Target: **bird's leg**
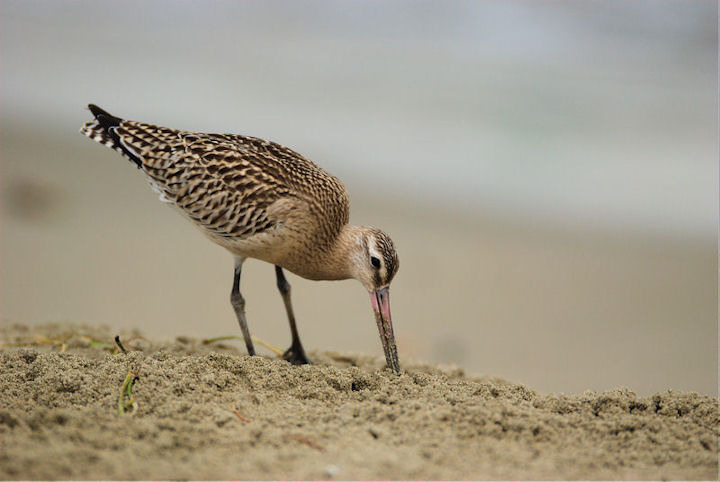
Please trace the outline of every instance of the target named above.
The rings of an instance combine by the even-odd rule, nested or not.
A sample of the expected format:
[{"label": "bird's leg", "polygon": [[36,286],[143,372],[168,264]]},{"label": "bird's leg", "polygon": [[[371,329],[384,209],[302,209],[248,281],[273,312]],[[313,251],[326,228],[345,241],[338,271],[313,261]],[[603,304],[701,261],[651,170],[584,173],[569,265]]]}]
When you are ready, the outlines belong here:
[{"label": "bird's leg", "polygon": [[307,357],[300,341],[297,329],[293,310],[291,302],[291,289],[290,285],[286,279],[283,271],[280,266],[275,266],[277,281],[277,286],[283,299],[287,314],[290,326],[292,338],[291,346],[283,353],[283,358],[293,364],[309,364],[310,362]]},{"label": "bird's leg", "polygon": [[249,330],[245,314],[245,301],[240,291],[240,281],[242,264],[245,258],[236,257],[235,259],[234,276],[231,294],[231,303],[234,309],[242,331],[243,338],[247,348],[248,353],[251,357],[255,355],[255,351]]}]

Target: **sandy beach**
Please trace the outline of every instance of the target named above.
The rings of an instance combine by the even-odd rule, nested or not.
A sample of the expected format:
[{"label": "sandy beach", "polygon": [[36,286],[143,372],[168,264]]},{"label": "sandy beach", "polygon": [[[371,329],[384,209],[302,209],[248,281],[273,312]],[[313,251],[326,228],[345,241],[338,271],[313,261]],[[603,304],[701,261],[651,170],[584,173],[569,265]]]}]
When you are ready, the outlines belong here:
[{"label": "sandy beach", "polygon": [[[311,352],[315,365],[295,367],[269,356],[248,357],[226,342],[205,344],[199,339],[180,337],[168,342],[150,341],[137,332],[120,333],[128,353],[122,353],[113,342],[113,333],[105,328],[66,324],[29,327],[20,325],[5,326],[2,331],[0,386],[0,478],[5,479],[632,479],[717,479],[718,462],[718,399],[697,394],[670,390],[642,398],[624,387],[599,393],[590,391],[572,395],[538,393],[532,388],[489,377],[469,379],[460,368],[405,362],[400,378],[383,369],[381,357],[335,352]],[[129,372],[138,377],[132,387],[133,404],[123,398],[124,413],[119,413],[119,394]]]},{"label": "sandy beach", "polygon": [[[669,0],[614,2],[413,2],[262,1],[228,2],[0,1],[0,450],[0,479],[319,479],[350,480],[407,479],[718,479],[718,4]],[[88,102],[120,117],[189,131],[243,134],[287,145],[344,182],[351,200],[350,224],[378,227],[393,239],[400,267],[390,286],[392,319],[403,375],[387,372],[368,291],[357,281],[311,281],[287,272],[300,340],[315,364],[294,368],[276,356],[291,344],[288,320],[272,265],[250,258],[243,266],[241,288],[251,335],[278,349],[258,348],[258,356],[248,357],[243,341],[217,339],[241,334],[230,298],[234,258],[158,198],[134,164],[77,132],[91,117]]]}]

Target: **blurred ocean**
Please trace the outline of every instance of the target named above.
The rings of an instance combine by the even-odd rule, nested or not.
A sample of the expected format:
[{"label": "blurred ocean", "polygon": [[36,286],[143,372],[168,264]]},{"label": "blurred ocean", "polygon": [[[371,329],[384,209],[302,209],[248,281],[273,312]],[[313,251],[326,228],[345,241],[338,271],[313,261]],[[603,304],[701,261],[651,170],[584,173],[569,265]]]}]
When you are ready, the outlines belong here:
[{"label": "blurred ocean", "polygon": [[200,6],[194,2],[2,2],[2,122],[23,122],[36,128],[72,128],[88,115],[81,108],[92,101],[122,116],[190,129],[249,133],[298,147],[344,178],[356,179],[360,188],[468,208],[484,207],[552,221],[573,222],[613,229],[656,230],[663,234],[711,237],[717,232],[717,23],[715,1],[648,1],[625,2],[312,2],[215,2]]},{"label": "blurred ocean", "polygon": [[[118,116],[190,130],[241,133],[272,139],[295,149],[344,180],[353,198],[353,221],[381,226],[397,239],[402,268],[393,295],[393,309],[408,352],[422,359],[460,363],[471,372],[490,372],[549,390],[579,390],[625,383],[645,391],[671,387],[717,392],[718,72],[717,2],[705,1],[315,1],[190,2],[186,1],[3,1],[0,5],[0,306],[4,320],[31,323],[60,319],[117,324],[128,323],[168,335],[228,332],[236,329],[227,297],[231,268],[229,257],[192,232],[177,215],[159,204],[133,167],[76,133],[90,115],[84,106],[91,101]],[[310,347],[378,351],[365,294],[355,286],[320,284],[318,289],[293,279],[297,310]],[[259,319],[266,303],[277,304],[277,323],[264,337],[287,336],[269,270],[247,301]],[[571,373],[551,376],[588,352],[597,356]],[[331,332],[338,316],[365,331]],[[667,377],[650,373],[660,366],[678,370]],[[608,379],[587,379],[601,364]],[[251,330],[261,332],[264,323],[250,319]],[[530,367],[524,354],[547,364]],[[540,339],[546,348],[529,348]]]}]

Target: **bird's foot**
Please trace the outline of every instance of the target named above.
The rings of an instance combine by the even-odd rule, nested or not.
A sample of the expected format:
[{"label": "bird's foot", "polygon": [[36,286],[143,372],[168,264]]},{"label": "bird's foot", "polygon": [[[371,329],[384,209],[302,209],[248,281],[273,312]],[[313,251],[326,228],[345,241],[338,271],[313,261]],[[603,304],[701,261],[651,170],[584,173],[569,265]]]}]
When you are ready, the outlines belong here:
[{"label": "bird's foot", "polygon": [[310,360],[307,357],[301,344],[296,344],[298,345],[293,345],[289,348],[283,353],[283,359],[289,362],[294,365],[311,364]]}]

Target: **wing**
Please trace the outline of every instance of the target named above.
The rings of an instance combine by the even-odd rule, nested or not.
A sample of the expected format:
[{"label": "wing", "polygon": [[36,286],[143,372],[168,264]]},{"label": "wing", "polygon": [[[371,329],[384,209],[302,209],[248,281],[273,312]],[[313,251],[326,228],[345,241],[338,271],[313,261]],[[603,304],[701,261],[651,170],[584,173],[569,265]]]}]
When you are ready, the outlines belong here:
[{"label": "wing", "polygon": [[349,199],[342,183],[294,151],[274,143],[251,137],[222,134],[198,134],[124,120],[116,130],[122,145],[141,160],[141,168],[148,176],[153,186],[166,200],[175,204],[192,220],[211,233],[224,238],[243,239],[265,232],[286,221],[286,213],[278,214],[278,201],[295,201],[307,207],[308,212],[295,215],[330,216],[339,222],[337,226],[326,227],[326,235],[331,237],[349,219]]}]

